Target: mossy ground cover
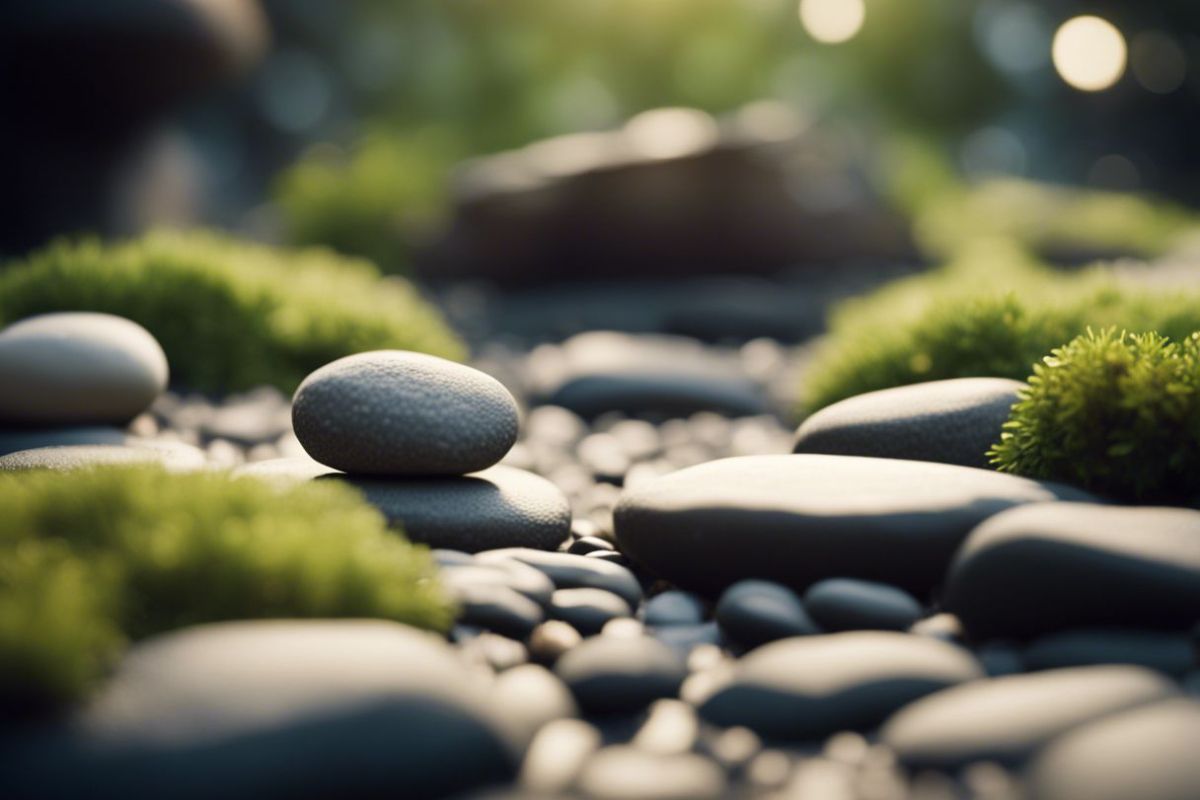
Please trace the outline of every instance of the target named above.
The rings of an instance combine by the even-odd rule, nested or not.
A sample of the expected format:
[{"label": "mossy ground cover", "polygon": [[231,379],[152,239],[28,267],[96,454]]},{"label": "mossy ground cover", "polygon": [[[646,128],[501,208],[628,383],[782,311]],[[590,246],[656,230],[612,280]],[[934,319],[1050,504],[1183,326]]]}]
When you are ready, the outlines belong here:
[{"label": "mossy ground cover", "polygon": [[1200,329],[1200,289],[1161,289],[1120,278],[1101,266],[1070,273],[1053,270],[1034,260],[1022,247],[1008,239],[982,239],[963,249],[958,258],[937,270],[890,284],[873,294],[845,302],[832,315],[829,336],[806,376],[801,411],[807,413],[854,395],[895,386],[948,378],[992,376],[1023,380],[1046,354],[1093,327],[1157,332],[1177,341]]},{"label": "mossy ground cover", "polygon": [[232,479],[221,473],[171,474],[152,467],[103,468],[69,473],[34,472],[0,475],[0,652],[0,715],[54,708],[82,697],[130,641],[192,624],[233,619],[289,617],[378,617],[438,630],[448,627],[452,614],[438,586],[429,554],[386,529],[385,520],[348,487],[323,481],[285,490],[253,479]]},{"label": "mossy ground cover", "polygon": [[1031,477],[1068,482],[1109,496],[1138,501],[1193,501],[1200,497],[1200,333],[1173,342],[1156,333],[1132,334],[1111,329],[1089,332],[1058,348],[1033,368],[1033,373],[1002,434],[1002,438],[988,454],[998,469]]},{"label": "mossy ground cover", "polygon": [[411,285],[398,278],[383,279],[374,265],[320,249],[286,250],[250,243],[212,233],[161,232],[114,245],[91,240],[57,242],[0,272],[0,325],[38,313],[72,310],[102,311],[132,319],[147,328],[162,343],[171,366],[173,382],[201,391],[237,391],[268,383],[290,392],[311,370],[345,355],[372,349],[407,349],[458,359],[464,356],[463,346],[439,314]]}]

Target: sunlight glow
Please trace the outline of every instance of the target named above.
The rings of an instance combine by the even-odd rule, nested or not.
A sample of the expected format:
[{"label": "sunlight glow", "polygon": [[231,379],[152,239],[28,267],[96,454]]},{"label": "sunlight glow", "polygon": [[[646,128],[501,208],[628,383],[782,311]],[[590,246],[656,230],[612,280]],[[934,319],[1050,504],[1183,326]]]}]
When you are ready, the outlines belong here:
[{"label": "sunlight glow", "polygon": [[1079,16],[1066,21],[1056,32],[1052,47],[1052,57],[1056,69],[1065,82],[1073,87],[1085,91],[1101,91],[1114,85],[1125,70],[1127,55],[1126,43],[1120,31],[1108,21],[1095,16]]},{"label": "sunlight glow", "polygon": [[865,17],[865,6],[863,0],[800,0],[798,12],[802,23],[807,32],[816,40],[823,43],[832,44],[844,42],[854,37],[862,27]]}]

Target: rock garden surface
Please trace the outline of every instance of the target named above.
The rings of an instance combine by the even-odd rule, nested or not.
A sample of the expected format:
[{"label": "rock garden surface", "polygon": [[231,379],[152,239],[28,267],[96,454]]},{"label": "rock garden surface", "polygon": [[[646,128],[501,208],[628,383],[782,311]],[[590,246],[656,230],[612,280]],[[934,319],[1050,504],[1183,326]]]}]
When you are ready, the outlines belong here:
[{"label": "rock garden surface", "polygon": [[164,351],[143,328],[107,314],[63,314],[32,319],[0,331],[0,386],[25,389],[0,396],[0,472],[148,462],[175,472],[220,469],[282,487],[329,482],[349,484],[413,541],[430,547],[457,618],[446,637],[382,620],[255,620],[195,625],[135,642],[91,698],[58,718],[12,723],[0,741],[0,795],[7,797],[428,797],[755,798],[1184,800],[1200,796],[1200,511],[1185,507],[1125,505],[1072,486],[993,471],[986,459],[1023,384],[999,378],[945,380],[865,394],[829,406],[795,429],[782,421],[775,381],[801,354],[769,339],[722,347],[675,335],[591,332],[557,344],[491,346],[471,367],[414,352],[372,351],[334,361],[310,374],[291,399],[271,387],[218,398],[168,390]]}]

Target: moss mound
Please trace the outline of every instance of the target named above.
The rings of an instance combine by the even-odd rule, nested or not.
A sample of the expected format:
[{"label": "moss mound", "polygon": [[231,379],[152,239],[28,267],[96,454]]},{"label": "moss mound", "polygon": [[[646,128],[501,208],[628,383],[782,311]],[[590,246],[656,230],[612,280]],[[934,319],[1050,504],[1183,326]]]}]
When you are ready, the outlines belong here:
[{"label": "moss mound", "polygon": [[941,269],[890,284],[872,295],[847,301],[834,312],[827,340],[807,374],[802,401],[806,414],[856,394],[924,381],[964,377],[989,376],[1024,380],[1044,354],[1085,332],[1089,326],[1156,331],[1177,341],[1200,329],[1200,289],[1158,289],[1119,277],[1103,267],[1065,274],[1041,266],[1008,240],[987,240],[966,249],[960,258]]},{"label": "moss mound", "polygon": [[345,485],[322,481],[285,490],[253,479],[232,479],[220,473],[171,474],[156,468],[97,468],[70,473],[32,472],[0,475],[0,654],[0,714],[26,712],[62,705],[83,695],[128,641],[192,624],[245,618],[376,617],[444,630],[452,620],[427,553],[387,530],[385,520]]},{"label": "moss mound", "polygon": [[269,382],[289,392],[312,370],[337,358],[365,350],[393,348],[420,351],[454,359],[463,357],[463,347],[436,310],[400,279],[383,279],[371,264],[318,249],[286,250],[253,244],[215,234],[160,232],[129,242],[107,245],[95,240],[57,242],[0,272],[0,324],[50,311],[83,310],[113,313],[139,322],[158,338],[168,356],[174,381],[201,391],[237,391]]},{"label": "moss mound", "polygon": [[988,454],[997,469],[1031,477],[1068,482],[1096,492],[1130,500],[1189,500],[1200,494],[1200,333],[1174,343],[1156,333],[1130,334],[1110,329],[1097,333],[1090,330],[1035,364],[1029,385],[1014,408],[1000,440]]}]

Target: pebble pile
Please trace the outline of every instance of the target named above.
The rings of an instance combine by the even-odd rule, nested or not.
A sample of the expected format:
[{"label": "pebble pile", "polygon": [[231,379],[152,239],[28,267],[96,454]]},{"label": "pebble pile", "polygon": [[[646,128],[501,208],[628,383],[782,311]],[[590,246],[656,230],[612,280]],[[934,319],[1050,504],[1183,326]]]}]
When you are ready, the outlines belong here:
[{"label": "pebble pile", "polygon": [[[260,621],[192,628],[135,646],[80,724],[22,744],[14,796],[72,797],[101,782],[119,792],[228,797],[369,796],[577,797],[628,800],[809,797],[856,800],[1186,800],[1200,787],[1200,510],[1117,506],[1075,489],[992,472],[975,457],[1021,385],[991,380],[940,382],[846,401],[811,418],[796,434],[749,403],[729,419],[731,393],[690,383],[674,417],[645,373],[636,381],[596,382],[604,364],[566,369],[559,393],[532,394],[516,379],[520,397],[556,398],[575,407],[536,403],[520,418],[513,394],[481,371],[415,354],[383,352],[357,355],[316,371],[297,391],[288,422],[286,399],[267,391],[214,403],[166,393],[133,426],[204,451],[208,461],[269,480],[350,480],[410,537],[429,544],[460,610],[448,642],[389,623]],[[544,350],[493,372],[519,376],[544,369]],[[637,342],[628,336],[591,340],[606,351]]]}]

